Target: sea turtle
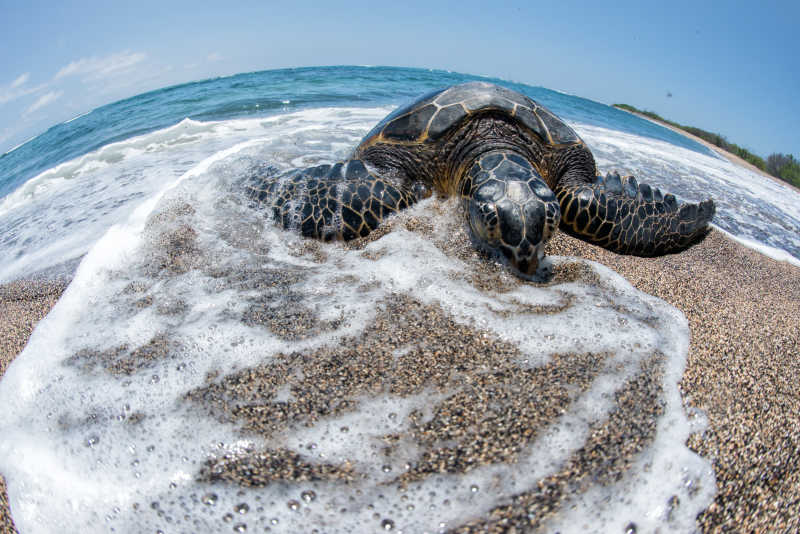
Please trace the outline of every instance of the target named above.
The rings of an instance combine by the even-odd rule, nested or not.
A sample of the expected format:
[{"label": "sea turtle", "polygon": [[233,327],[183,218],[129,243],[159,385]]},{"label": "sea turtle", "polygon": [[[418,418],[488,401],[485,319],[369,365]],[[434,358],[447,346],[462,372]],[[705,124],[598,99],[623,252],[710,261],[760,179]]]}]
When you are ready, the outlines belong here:
[{"label": "sea turtle", "polygon": [[432,194],[460,197],[476,245],[499,253],[524,276],[534,274],[543,255],[544,245],[558,227],[574,236],[619,253],[652,256],[682,250],[704,236],[714,212],[713,200],[678,206],[674,196],[613,172],[599,176],[592,154],[579,136],[553,113],[522,94],[492,83],[470,82],[435,91],[388,115],[363,138],[348,161],[291,171],[278,176],[253,175],[246,182],[249,197],[270,208],[276,222],[313,238],[348,240],[368,235],[388,216]]}]

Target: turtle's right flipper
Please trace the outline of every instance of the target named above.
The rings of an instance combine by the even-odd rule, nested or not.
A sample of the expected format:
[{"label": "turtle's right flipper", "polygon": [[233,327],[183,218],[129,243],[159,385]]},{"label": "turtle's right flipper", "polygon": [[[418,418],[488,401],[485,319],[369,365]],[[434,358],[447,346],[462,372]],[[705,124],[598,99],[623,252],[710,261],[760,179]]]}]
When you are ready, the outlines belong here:
[{"label": "turtle's right flipper", "polygon": [[638,184],[635,178],[629,176],[621,179],[617,173],[609,173],[604,177],[598,176],[593,184],[566,185],[556,189],[561,209],[560,229],[581,239],[619,253],[643,256],[654,256],[679,251],[702,239],[709,231],[708,225],[715,212],[714,202],[709,199],[697,204],[686,203],[679,206],[672,194],[665,195],[646,184]]},{"label": "turtle's right flipper", "polygon": [[368,235],[388,216],[413,204],[416,200],[414,194],[381,177],[369,172],[361,160],[349,160],[332,165],[325,165],[292,171],[283,175],[263,177],[255,176],[247,180],[246,187],[248,196],[269,209],[276,223],[287,229],[297,230],[304,236],[330,241],[334,239],[349,240]]}]

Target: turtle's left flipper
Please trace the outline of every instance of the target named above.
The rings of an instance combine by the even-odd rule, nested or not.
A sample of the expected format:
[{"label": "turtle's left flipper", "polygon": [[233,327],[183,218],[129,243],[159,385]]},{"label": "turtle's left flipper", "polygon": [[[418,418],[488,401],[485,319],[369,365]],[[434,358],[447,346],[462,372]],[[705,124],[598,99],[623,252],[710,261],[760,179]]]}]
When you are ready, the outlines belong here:
[{"label": "turtle's left flipper", "polygon": [[245,188],[250,199],[269,209],[275,222],[285,229],[299,230],[302,235],[327,241],[338,239],[347,241],[359,237],[364,237],[377,228],[384,219],[416,202],[417,195],[392,181],[369,172],[361,160],[352,159],[332,165],[324,165],[293,171],[277,176],[262,176],[257,174],[247,179]]},{"label": "turtle's left flipper", "polygon": [[555,188],[561,211],[560,229],[581,239],[619,253],[643,256],[654,256],[679,251],[702,239],[709,231],[708,225],[715,212],[714,202],[709,199],[697,204],[686,203],[679,206],[672,194],[665,195],[646,184],[638,184],[633,176],[622,178],[616,173],[608,173],[605,177],[597,176],[593,184],[568,185]]}]

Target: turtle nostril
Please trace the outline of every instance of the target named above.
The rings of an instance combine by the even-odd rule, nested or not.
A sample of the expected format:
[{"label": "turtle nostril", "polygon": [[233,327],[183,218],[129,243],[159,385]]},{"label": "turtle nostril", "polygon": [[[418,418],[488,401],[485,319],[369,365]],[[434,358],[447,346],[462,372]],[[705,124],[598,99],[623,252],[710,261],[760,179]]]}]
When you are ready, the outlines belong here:
[{"label": "turtle nostril", "polygon": [[519,256],[524,258],[531,255],[533,251],[533,247],[530,244],[527,239],[523,239],[523,240],[518,247],[518,252]]},{"label": "turtle nostril", "polygon": [[528,275],[532,275],[536,274],[539,264],[539,259],[538,255],[534,254],[518,261],[513,265],[522,273]]}]

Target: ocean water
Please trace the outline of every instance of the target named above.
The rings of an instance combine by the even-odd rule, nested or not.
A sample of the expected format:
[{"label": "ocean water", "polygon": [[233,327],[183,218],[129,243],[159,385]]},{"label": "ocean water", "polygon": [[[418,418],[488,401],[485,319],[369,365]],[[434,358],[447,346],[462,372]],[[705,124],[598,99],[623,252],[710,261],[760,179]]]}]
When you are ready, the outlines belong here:
[{"label": "ocean water", "polygon": [[[550,258],[556,277],[548,284],[524,283],[471,250],[456,203],[430,198],[397,218],[390,231],[357,248],[316,244],[277,229],[242,198],[240,181],[251,169],[266,163],[277,171],[343,159],[371,127],[398,105],[438,87],[477,78],[459,74],[400,68],[334,67],[248,73],[159,90],[100,108],[54,128],[0,157],[0,281],[76,269],[72,283],[0,383],[0,470],[7,478],[12,511],[21,532],[223,532],[372,531],[439,532],[490,516],[492,511],[535,494],[541,481],[569,479],[563,473],[616,423],[644,368],[654,379],[649,398],[653,428],[617,474],[613,461],[596,467],[542,519],[546,531],[624,531],[632,522],[639,532],[694,531],[694,517],[714,499],[714,477],[710,464],[685,447],[687,436],[704,428],[703,415],[685,410],[677,385],[685,366],[689,332],[683,313],[637,290],[605,267],[575,258]],[[498,81],[548,106],[573,126],[594,152],[601,170],[619,169],[686,200],[716,199],[716,225],[742,240],[795,262],[800,255],[800,197],[795,191],[733,165],[680,135],[607,106],[550,90]],[[513,377],[553,371],[567,378],[564,388],[545,383],[541,399],[562,395],[560,408],[515,444],[515,454],[460,468],[425,471],[426,459],[445,452],[470,435],[424,440],[419,428],[439,429],[455,399],[476,399],[479,387],[459,379],[462,366],[481,374],[482,358],[500,351],[469,352],[479,344],[504,348]],[[255,465],[275,456],[289,454],[311,472],[350,473],[353,478],[277,476],[264,484],[247,484],[224,465]],[[407,366],[419,370],[439,343],[455,347],[466,339],[467,351],[448,382],[393,383]],[[348,370],[351,360],[365,352],[384,373],[372,379],[363,371],[326,390],[314,362],[331,361]],[[453,326],[453,338],[404,337],[405,309],[418,309]],[[516,395],[504,406],[500,390],[525,391],[525,381],[499,387],[479,412],[501,414],[519,408]],[[235,388],[255,372],[275,378],[255,394]],[[327,393],[324,410],[303,397],[308,391]],[[229,478],[207,478],[210,464]],[[418,474],[406,484],[396,482],[406,472]],[[575,372],[569,361],[591,362]]]}]

